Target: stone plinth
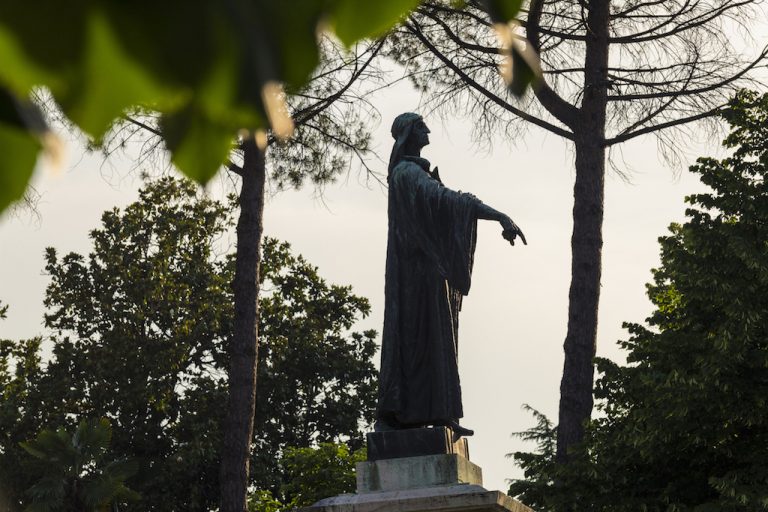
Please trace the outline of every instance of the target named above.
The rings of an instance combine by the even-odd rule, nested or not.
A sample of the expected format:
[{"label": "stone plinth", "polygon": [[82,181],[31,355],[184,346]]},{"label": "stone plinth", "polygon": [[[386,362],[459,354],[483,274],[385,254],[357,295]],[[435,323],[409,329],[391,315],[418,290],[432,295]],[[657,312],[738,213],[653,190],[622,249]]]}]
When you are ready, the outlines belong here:
[{"label": "stone plinth", "polygon": [[457,442],[453,440],[453,431],[447,427],[436,427],[432,428],[418,428],[367,433],[367,452],[369,461],[419,456],[449,454],[458,454],[469,460],[468,444],[466,438],[460,438]]},{"label": "stone plinth", "polygon": [[357,493],[360,494],[383,491],[395,491],[437,486],[464,484],[473,484],[482,485],[482,469],[459,454],[444,454],[371,461],[358,463],[356,467],[357,485]]},{"label": "stone plinth", "polygon": [[300,510],[300,512],[533,512],[530,508],[498,491],[489,491],[478,485],[439,486],[403,491],[393,491],[339,496],[322,500],[309,507]]},{"label": "stone plinth", "polygon": [[490,491],[482,487],[482,470],[470,461],[466,439],[453,440],[453,433],[449,428],[436,427],[369,433],[367,437],[368,443],[368,461],[356,464],[357,493],[332,497],[320,501],[309,507],[302,508],[297,512],[534,512],[528,507],[498,491]]}]

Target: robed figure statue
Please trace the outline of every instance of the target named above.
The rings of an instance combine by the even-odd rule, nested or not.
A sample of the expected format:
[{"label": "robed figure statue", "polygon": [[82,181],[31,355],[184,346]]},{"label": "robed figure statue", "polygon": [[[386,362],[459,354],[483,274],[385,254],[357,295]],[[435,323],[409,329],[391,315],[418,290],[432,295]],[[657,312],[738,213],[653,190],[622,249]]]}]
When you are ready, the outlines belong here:
[{"label": "robed figure statue", "polygon": [[385,315],[383,332],[376,431],[436,425],[451,427],[456,435],[470,435],[474,432],[458,424],[463,414],[457,359],[458,347],[458,316],[463,296],[469,293],[478,219],[494,220],[501,223],[504,238],[514,245],[516,236],[526,243],[523,233],[508,216],[486,205],[473,195],[451,190],[441,183],[437,169],[430,171],[430,163],[420,156],[421,149],[429,143],[429,130],[420,115],[406,112],[395,119],[391,130],[395,141],[388,168],[388,237],[385,284]]}]

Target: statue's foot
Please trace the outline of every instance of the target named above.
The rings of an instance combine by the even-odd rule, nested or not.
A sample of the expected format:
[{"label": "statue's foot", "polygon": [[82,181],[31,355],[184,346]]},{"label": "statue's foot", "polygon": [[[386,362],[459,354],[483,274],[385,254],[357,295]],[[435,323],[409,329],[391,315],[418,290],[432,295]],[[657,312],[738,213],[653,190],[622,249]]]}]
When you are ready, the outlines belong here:
[{"label": "statue's foot", "polygon": [[457,441],[462,437],[468,437],[474,435],[474,430],[469,429],[461,426],[456,420],[449,421],[447,426],[451,428],[453,432],[453,442]]}]

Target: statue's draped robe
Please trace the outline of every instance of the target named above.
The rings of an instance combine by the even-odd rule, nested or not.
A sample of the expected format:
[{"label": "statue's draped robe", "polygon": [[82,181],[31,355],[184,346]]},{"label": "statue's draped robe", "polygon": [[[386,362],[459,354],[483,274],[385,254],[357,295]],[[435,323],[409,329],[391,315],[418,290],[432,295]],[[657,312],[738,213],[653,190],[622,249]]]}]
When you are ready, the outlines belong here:
[{"label": "statue's draped robe", "polygon": [[428,174],[429,162],[418,157],[404,157],[390,172],[388,213],[389,223],[385,292],[385,313],[379,386],[378,418],[404,426],[412,425],[439,424],[463,417],[457,361],[458,343],[458,314],[463,296],[469,292],[476,235],[478,199],[471,195],[448,189]]}]

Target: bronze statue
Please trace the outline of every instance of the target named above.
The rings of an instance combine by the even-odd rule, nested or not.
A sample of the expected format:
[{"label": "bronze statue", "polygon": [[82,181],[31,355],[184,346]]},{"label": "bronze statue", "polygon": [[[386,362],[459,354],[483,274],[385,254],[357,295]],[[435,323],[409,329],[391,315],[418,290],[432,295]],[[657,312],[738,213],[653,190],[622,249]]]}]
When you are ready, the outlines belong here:
[{"label": "bronze statue", "polygon": [[527,243],[521,230],[508,216],[484,204],[471,194],[454,191],[442,185],[437,168],[430,172],[430,163],[420,156],[421,149],[429,143],[429,130],[420,115],[405,112],[396,118],[392,127],[392,135],[395,139],[388,168],[388,237],[385,291],[385,308],[376,431],[427,426],[449,426],[458,437],[472,435],[473,431],[458,425],[463,413],[457,362],[458,342],[458,316],[463,296],[469,292],[475,246],[477,219],[497,220],[503,228],[502,236],[513,245],[516,237]]}]

